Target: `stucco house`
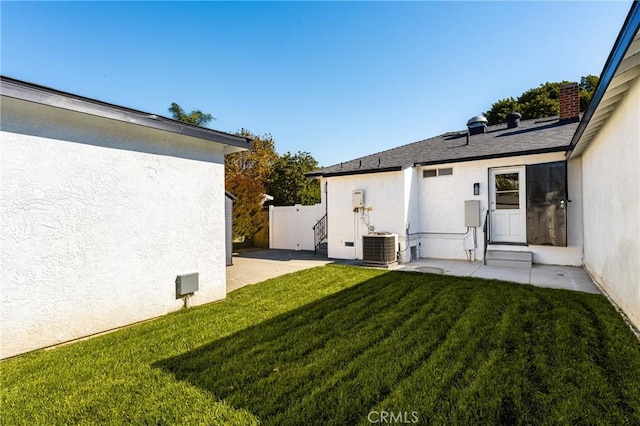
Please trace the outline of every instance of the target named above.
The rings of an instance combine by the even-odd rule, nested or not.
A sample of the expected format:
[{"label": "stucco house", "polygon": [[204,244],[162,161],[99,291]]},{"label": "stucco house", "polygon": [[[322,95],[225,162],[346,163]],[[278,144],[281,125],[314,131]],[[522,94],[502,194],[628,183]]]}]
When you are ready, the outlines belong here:
[{"label": "stucco house", "polygon": [[508,261],[583,266],[604,291],[626,314],[635,325],[640,327],[640,71],[639,2],[634,2],[603,70],[592,100],[583,115],[579,116],[579,89],[577,83],[561,87],[559,117],[522,121],[514,114],[507,123],[487,127],[480,116],[470,119],[467,129],[434,137],[321,169],[308,175],[322,180],[322,200],[327,212],[316,229],[328,230],[326,235],[320,234],[315,243],[326,241],[330,258],[366,259],[368,253],[363,253],[364,237],[391,233],[399,261],[404,262],[417,258],[478,259],[498,265]]},{"label": "stucco house", "polygon": [[226,292],[224,154],[249,149],[249,142],[244,138],[196,126],[9,78],[1,77],[0,174],[0,314],[1,318],[0,358],[7,357],[156,317],[189,305],[197,305],[225,298]]}]

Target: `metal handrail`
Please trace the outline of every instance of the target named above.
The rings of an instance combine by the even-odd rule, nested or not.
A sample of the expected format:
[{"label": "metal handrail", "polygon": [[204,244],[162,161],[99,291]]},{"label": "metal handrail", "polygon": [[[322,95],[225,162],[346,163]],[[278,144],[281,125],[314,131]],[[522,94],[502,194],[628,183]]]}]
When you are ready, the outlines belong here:
[{"label": "metal handrail", "polygon": [[484,226],[483,224],[484,242],[483,264],[484,265],[486,265],[486,258],[487,250],[489,242],[490,226],[490,220],[489,209],[487,209],[485,217]]},{"label": "metal handrail", "polygon": [[318,248],[322,242],[326,239],[328,235],[327,218],[327,213],[313,226],[314,236],[314,254],[316,254]]}]

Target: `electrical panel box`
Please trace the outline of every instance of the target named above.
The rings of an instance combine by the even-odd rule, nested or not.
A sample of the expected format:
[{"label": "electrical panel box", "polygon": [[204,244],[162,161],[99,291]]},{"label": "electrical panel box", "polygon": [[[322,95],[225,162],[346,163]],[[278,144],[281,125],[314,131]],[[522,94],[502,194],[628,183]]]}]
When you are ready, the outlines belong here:
[{"label": "electrical panel box", "polygon": [[465,227],[480,227],[480,200],[465,200]]},{"label": "electrical panel box", "polygon": [[199,287],[199,274],[197,273],[178,275],[176,279],[176,299],[180,298],[198,291]]},{"label": "electrical panel box", "polygon": [[364,197],[364,191],[362,190],[354,190],[352,194],[352,205],[353,209],[357,209],[366,207],[365,206]]}]

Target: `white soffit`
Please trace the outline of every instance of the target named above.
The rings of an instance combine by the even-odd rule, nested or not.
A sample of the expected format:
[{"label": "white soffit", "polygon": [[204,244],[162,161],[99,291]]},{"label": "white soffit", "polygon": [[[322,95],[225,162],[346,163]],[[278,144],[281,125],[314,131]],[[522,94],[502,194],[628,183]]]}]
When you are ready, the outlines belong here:
[{"label": "white soffit", "polygon": [[601,127],[606,123],[608,118],[615,110],[618,104],[622,101],[629,90],[633,85],[633,80],[637,79],[640,75],[640,31],[637,30],[634,38],[618,67],[611,81],[580,138],[571,153],[571,157],[579,156],[597,135]]}]

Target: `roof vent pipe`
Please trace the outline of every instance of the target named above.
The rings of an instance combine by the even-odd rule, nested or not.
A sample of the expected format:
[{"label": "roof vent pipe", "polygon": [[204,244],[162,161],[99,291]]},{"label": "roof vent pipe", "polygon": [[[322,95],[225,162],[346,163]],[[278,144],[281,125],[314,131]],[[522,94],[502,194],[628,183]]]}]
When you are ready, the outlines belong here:
[{"label": "roof vent pipe", "polygon": [[488,120],[483,116],[475,116],[468,120],[467,123],[468,131],[470,135],[481,134],[486,132],[486,127]]},{"label": "roof vent pipe", "polygon": [[506,116],[507,128],[515,128],[519,127],[520,120],[522,116],[520,115],[522,114],[518,113],[512,112],[514,113],[511,113]]}]

